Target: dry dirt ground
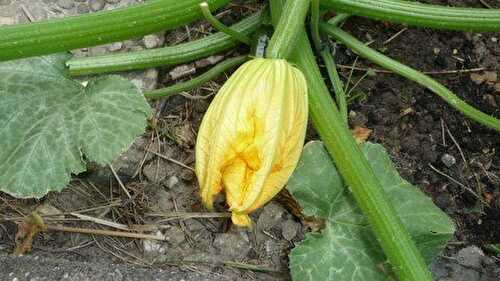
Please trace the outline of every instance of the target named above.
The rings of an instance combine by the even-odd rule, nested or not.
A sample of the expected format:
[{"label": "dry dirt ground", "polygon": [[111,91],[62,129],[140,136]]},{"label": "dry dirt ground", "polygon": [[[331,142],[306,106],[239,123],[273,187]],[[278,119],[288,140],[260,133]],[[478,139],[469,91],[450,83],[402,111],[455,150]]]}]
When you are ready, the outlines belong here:
[{"label": "dry dirt ground", "polygon": [[[223,202],[219,202],[219,213],[207,215],[198,198],[196,180],[191,168],[194,162],[193,149],[196,131],[210,98],[225,79],[226,75],[187,94],[152,104],[156,111],[151,128],[113,164],[116,175],[107,167],[89,167],[90,171],[75,178],[65,191],[51,194],[40,200],[17,200],[0,193],[0,215],[13,218],[39,207],[54,215],[52,223],[87,229],[110,229],[101,223],[90,222],[88,216],[116,223],[121,227],[133,228],[141,226],[149,233],[165,240],[115,238],[108,235],[91,235],[54,231],[46,232],[36,237],[31,255],[18,260],[5,255],[13,251],[16,227],[13,222],[0,222],[0,280],[123,280],[258,280],[291,280],[287,271],[287,254],[303,237],[306,230],[300,219],[293,215],[286,200],[273,201],[252,216],[256,224],[250,232],[233,227],[225,214]],[[457,226],[456,236],[432,267],[437,280],[500,280],[499,254],[491,251],[488,245],[500,243],[500,139],[498,134],[466,119],[430,92],[403,78],[385,72],[338,45],[336,57],[346,82],[353,67],[351,82],[350,122],[352,126],[363,126],[373,130],[370,140],[385,145],[401,174],[431,197],[437,205],[453,218]],[[452,32],[412,28],[353,17],[343,26],[358,38],[388,55],[417,69],[426,71],[472,105],[499,118],[500,84],[497,75],[500,68],[500,34]],[[0,0],[0,25],[113,8],[138,2],[134,0],[32,0]],[[76,51],[77,56],[130,51],[175,44],[200,37],[212,30],[208,24],[200,22],[174,31],[108,45]],[[124,74],[144,90],[183,80],[202,71],[223,57],[212,58],[173,69],[157,69]],[[253,1],[234,1],[233,5],[221,12],[222,18],[229,25],[260,6]],[[457,0],[442,1],[430,0],[425,2],[471,7],[500,6],[496,1]],[[222,55],[227,57],[246,52],[246,48],[238,48]],[[312,127],[308,138],[316,138]]]}]

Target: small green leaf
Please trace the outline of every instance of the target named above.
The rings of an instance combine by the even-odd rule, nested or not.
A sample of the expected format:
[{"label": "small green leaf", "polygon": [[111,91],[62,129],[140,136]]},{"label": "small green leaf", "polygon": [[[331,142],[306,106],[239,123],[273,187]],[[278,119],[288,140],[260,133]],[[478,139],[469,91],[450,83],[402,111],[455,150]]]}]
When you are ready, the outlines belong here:
[{"label": "small green leaf", "polygon": [[130,145],[136,136],[144,132],[147,119],[151,112],[149,105],[136,87],[130,82],[117,76],[112,76],[90,81],[86,88],[69,77],[65,64],[70,55],[61,54],[52,56],[24,59],[0,63],[0,190],[21,198],[33,197],[40,198],[50,191],[63,189],[70,180],[71,173],[77,174],[85,170],[84,154],[88,160],[103,164],[108,164]]},{"label": "small green leaf", "polygon": [[[385,257],[369,225],[347,187],[345,187],[328,153],[321,142],[310,142],[305,146],[299,163],[288,184],[288,189],[303,208],[304,214],[325,219],[325,228],[321,232],[306,235],[306,239],[294,248],[290,255],[290,265],[293,281],[331,280],[370,281],[388,280],[389,273],[384,271]],[[437,255],[452,237],[455,230],[453,223],[426,195],[400,177],[384,148],[379,144],[366,143],[362,149],[400,217],[428,263]]]}]

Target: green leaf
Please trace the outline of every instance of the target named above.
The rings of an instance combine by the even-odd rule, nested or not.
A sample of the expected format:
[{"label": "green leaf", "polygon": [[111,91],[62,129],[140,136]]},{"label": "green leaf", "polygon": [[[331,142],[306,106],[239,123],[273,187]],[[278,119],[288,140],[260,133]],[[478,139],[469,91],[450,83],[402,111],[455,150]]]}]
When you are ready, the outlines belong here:
[{"label": "green leaf", "polygon": [[[305,215],[318,217],[325,220],[325,228],[319,233],[308,234],[304,240],[291,251],[290,258],[290,265],[293,281],[334,280],[369,281],[389,280],[389,273],[384,268],[386,259],[367,221],[350,193],[349,188],[345,187],[339,174],[328,153],[321,142],[310,142],[305,146],[297,168],[288,183],[288,189],[302,207]],[[383,186],[397,212],[428,263],[438,254],[452,237],[455,230],[454,224],[424,193],[401,178],[383,147],[377,144],[366,143],[362,149]]]},{"label": "green leaf", "polygon": [[149,105],[136,87],[130,82],[117,76],[112,76],[90,81],[86,87],[76,81],[70,79],[65,64],[70,55],[61,54],[51,56],[26,59],[0,63],[0,190],[21,198],[33,197],[40,198],[50,191],[63,189],[70,179],[71,173],[77,174],[85,170],[85,160],[94,161],[100,164],[108,164],[130,145],[136,136],[144,132],[147,118],[152,113]]}]

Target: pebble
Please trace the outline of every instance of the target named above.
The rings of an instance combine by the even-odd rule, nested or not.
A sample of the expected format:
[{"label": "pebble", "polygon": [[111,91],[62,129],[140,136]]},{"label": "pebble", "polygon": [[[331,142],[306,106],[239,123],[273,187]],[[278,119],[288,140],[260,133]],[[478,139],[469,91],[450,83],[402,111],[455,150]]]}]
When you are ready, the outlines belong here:
[{"label": "pebble", "polygon": [[277,203],[272,201],[264,207],[262,212],[259,217],[257,223],[257,229],[262,230],[268,230],[272,228],[278,224],[280,222],[285,211],[283,207]]},{"label": "pebble", "polygon": [[103,9],[105,5],[105,2],[102,0],[89,0],[88,4],[91,11],[99,11]]},{"label": "pebble", "polygon": [[283,238],[289,241],[293,240],[296,236],[299,228],[299,224],[292,220],[287,220],[281,223],[282,230],[282,234]]},{"label": "pebble", "polygon": [[172,196],[166,191],[161,186],[153,184],[154,185],[148,185],[148,197],[151,198],[148,207],[151,211],[156,212],[167,212],[171,211],[175,209],[175,207],[172,200]]},{"label": "pebble", "polygon": [[120,2],[122,0],[106,0],[107,3],[112,4],[116,4]]},{"label": "pebble", "polygon": [[168,172],[167,166],[162,162],[158,163],[156,162],[158,161],[152,161],[144,166],[143,169],[143,173],[149,181],[155,183],[159,184],[160,183],[167,178]]},{"label": "pebble", "polygon": [[196,68],[203,68],[208,66],[213,65],[223,60],[224,58],[224,56],[220,55],[213,55],[206,58],[196,61],[195,64]]},{"label": "pebble", "polygon": [[122,49],[123,45],[123,43],[121,42],[116,42],[114,43],[113,43],[109,45],[108,45],[107,49],[112,52],[117,51]]},{"label": "pebble", "polygon": [[460,264],[467,267],[476,268],[480,268],[481,266],[481,262],[484,256],[484,255],[483,251],[479,248],[475,246],[470,246],[460,250],[457,255],[457,259]]},{"label": "pebble", "polygon": [[0,16],[0,26],[5,25],[11,25],[16,23],[16,22],[15,18],[11,17],[4,17]]},{"label": "pebble", "polygon": [[89,13],[90,11],[89,6],[85,3],[81,4],[78,4],[77,8],[77,12],[78,14],[82,14]]},{"label": "pebble", "polygon": [[180,78],[188,76],[196,73],[196,68],[191,65],[181,65],[174,68],[174,69],[169,72],[169,75],[172,80],[176,80]]},{"label": "pebble", "polygon": [[152,49],[158,47],[160,43],[160,38],[157,36],[153,34],[149,35],[146,35],[143,39],[144,46],[148,49]]},{"label": "pebble", "polygon": [[73,0],[58,0],[57,4],[62,8],[65,9],[71,9],[75,7],[75,4]]},{"label": "pebble", "polygon": [[456,159],[455,157],[451,155],[446,153],[447,154],[443,154],[441,158],[441,162],[449,168],[456,164]]},{"label": "pebble", "polygon": [[171,189],[176,187],[179,183],[179,180],[177,176],[172,176],[169,178],[168,179],[166,183],[167,187]]},{"label": "pebble", "polygon": [[171,228],[170,228],[165,231],[164,235],[169,243],[174,246],[177,246],[183,243],[186,239],[185,235],[181,228],[176,226],[175,226]]},{"label": "pebble", "polygon": [[138,166],[144,159],[147,161],[151,160],[153,156],[151,153],[146,154],[145,149],[148,141],[144,138],[137,138],[129,149],[120,155],[120,157],[113,162],[113,167],[118,174],[122,180],[129,179],[135,176]]},{"label": "pebble", "polygon": [[214,247],[218,249],[222,255],[237,259],[245,258],[248,254],[252,247],[248,240],[244,236],[239,233],[221,233],[217,235],[214,241]]}]

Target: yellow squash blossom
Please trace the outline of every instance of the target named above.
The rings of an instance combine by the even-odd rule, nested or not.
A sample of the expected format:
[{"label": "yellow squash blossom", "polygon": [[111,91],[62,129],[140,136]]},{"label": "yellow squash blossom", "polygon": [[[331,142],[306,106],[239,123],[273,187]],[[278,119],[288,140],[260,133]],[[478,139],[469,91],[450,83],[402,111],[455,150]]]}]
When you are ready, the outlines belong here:
[{"label": "yellow squash blossom", "polygon": [[196,148],[196,173],[200,186],[202,201],[207,208],[212,210],[215,196],[223,190],[231,210],[233,223],[240,226],[251,226],[252,222],[248,214],[267,203],[283,188],[298,162],[305,136],[308,110],[307,103],[307,85],[303,74],[283,59],[252,59],[240,67],[223,86],[212,102],[204,117],[198,133]]}]

